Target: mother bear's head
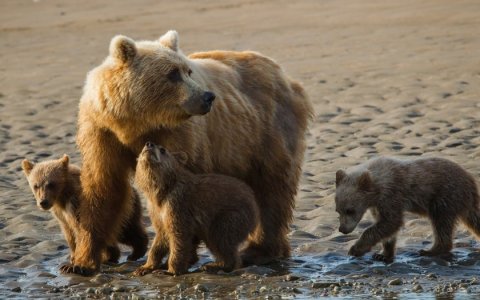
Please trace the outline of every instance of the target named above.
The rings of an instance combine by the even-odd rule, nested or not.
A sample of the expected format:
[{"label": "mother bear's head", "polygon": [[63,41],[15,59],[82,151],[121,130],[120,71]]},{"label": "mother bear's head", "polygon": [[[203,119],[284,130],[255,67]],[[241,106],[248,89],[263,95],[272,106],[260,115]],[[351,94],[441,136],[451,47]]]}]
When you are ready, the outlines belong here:
[{"label": "mother bear's head", "polygon": [[170,31],[155,41],[135,41],[125,36],[118,35],[111,40],[109,54],[102,64],[88,74],[84,92],[84,101],[91,101],[97,111],[112,121],[125,122],[131,124],[140,122],[148,126],[164,126],[169,127],[176,126],[193,115],[203,115],[209,112],[212,106],[215,95],[205,87],[201,86],[201,75],[195,76],[196,69],[194,64],[186,58],[178,48],[178,34],[174,31]]}]

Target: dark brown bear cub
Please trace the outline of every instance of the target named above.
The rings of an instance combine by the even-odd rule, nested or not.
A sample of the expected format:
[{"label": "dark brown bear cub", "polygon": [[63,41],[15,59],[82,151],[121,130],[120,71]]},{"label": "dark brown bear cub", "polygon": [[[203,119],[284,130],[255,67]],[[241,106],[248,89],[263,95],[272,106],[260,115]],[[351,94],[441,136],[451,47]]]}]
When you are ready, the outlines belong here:
[{"label": "dark brown bear cub", "polygon": [[[80,169],[76,166],[69,163],[69,157],[65,154],[62,158],[55,160],[49,160],[35,164],[25,159],[22,163],[22,167],[36,200],[38,206],[44,210],[50,210],[55,217],[59,222],[70,249],[70,260],[73,265],[75,261],[74,255],[77,243],[78,233],[80,228],[79,217],[79,199],[81,186],[80,183]],[[117,240],[122,243],[133,247],[133,252],[128,256],[128,260],[136,260],[141,257],[146,253],[148,243],[148,239],[143,225],[141,221],[142,211],[141,203],[138,194],[134,192],[130,207],[126,214],[122,215],[123,224],[122,229],[116,240],[109,243],[104,254],[104,261],[113,262],[117,262],[120,255],[120,251],[117,245]],[[68,271],[69,265],[61,266],[61,271]]]},{"label": "dark brown bear cub", "polygon": [[212,272],[220,270],[231,271],[240,266],[239,247],[258,226],[259,214],[252,189],[240,180],[231,177],[215,174],[193,174],[184,167],[187,158],[184,152],[170,153],[164,148],[148,142],[143,149],[138,159],[135,179],[138,186],[145,194],[149,201],[149,208],[150,216],[156,232],[156,236],[149,251],[147,263],[135,271],[135,275],[144,275],[160,268],[164,257],[168,254],[168,272],[175,275],[186,273],[189,267],[196,259],[196,250],[199,242],[203,240],[217,260],[204,266],[205,270]]},{"label": "dark brown bear cub", "polygon": [[374,254],[374,259],[389,262],[393,261],[395,250],[396,236],[403,223],[403,215],[405,211],[429,217],[432,224],[434,236],[433,246],[428,250],[421,250],[420,255],[434,256],[439,255],[449,255],[452,248],[452,239],[456,223],[461,220],[475,235],[480,236],[480,199],[475,179],[459,165],[449,160],[437,158],[424,158],[404,161],[384,157],[380,157],[353,168],[347,172],[340,170],[336,172],[336,193],[335,197],[336,209],[340,216],[340,232],[347,234],[353,231],[368,208],[378,221],[372,226],[365,230],[358,241],[351,247],[349,254],[355,256],[361,256],[368,252],[376,243],[383,242],[383,254]]}]

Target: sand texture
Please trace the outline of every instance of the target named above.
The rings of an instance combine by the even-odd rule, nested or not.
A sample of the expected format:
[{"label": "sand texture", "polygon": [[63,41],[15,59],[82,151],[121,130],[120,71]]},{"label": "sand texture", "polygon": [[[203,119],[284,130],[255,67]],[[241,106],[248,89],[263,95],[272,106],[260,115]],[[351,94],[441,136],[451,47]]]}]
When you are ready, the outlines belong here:
[{"label": "sand texture", "polygon": [[[65,298],[73,296],[141,298],[163,295],[192,297],[249,298],[276,299],[281,298],[303,298],[336,295],[340,298],[381,296],[385,298],[433,298],[441,294],[449,299],[478,299],[480,292],[480,243],[461,226],[456,231],[453,260],[419,257],[417,251],[431,246],[432,232],[428,220],[409,215],[399,236],[397,260],[391,266],[372,261],[370,253],[359,260],[346,255],[349,248],[371,222],[368,216],[352,234],[344,235],[338,232],[338,217],[334,210],[334,174],[337,169],[350,167],[377,155],[391,155],[399,157],[438,156],[455,160],[480,180],[480,2],[475,0],[337,1],[119,1],[1,0],[0,8],[0,298],[17,297]],[[308,149],[290,237],[294,251],[292,259],[266,266],[245,268],[228,275],[210,275],[198,272],[176,278],[155,274],[136,279],[130,273],[144,261],[103,267],[104,272],[92,278],[60,275],[57,267],[67,261],[68,250],[58,225],[51,215],[38,209],[20,168],[21,161],[24,157],[37,161],[69,154],[75,163],[81,162],[75,143],[77,109],[86,73],[106,57],[110,39],[117,33],[137,39],[155,39],[169,29],[176,29],[180,35],[180,46],[185,53],[214,49],[255,50],[276,59],[292,77],[302,81],[315,107],[315,119],[308,134]],[[202,247],[200,262],[193,269],[210,260],[208,252]]]}]

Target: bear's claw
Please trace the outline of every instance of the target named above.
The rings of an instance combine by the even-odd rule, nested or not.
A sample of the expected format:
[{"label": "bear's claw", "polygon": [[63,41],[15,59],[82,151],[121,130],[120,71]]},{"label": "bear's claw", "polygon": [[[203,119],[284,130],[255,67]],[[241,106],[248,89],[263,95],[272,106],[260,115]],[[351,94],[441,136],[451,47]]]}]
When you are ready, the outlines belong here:
[{"label": "bear's claw", "polygon": [[381,261],[387,264],[389,264],[393,262],[394,261],[393,257],[391,257],[378,253],[374,253],[376,254],[373,254],[372,258],[377,261]]},{"label": "bear's claw", "polygon": [[153,272],[154,270],[153,268],[145,267],[138,267],[133,273],[134,276],[144,276]]},{"label": "bear's claw", "polygon": [[77,274],[83,276],[91,276],[95,274],[96,272],[94,269],[82,267],[70,264],[66,264],[62,266],[59,269],[61,273],[66,274]]}]

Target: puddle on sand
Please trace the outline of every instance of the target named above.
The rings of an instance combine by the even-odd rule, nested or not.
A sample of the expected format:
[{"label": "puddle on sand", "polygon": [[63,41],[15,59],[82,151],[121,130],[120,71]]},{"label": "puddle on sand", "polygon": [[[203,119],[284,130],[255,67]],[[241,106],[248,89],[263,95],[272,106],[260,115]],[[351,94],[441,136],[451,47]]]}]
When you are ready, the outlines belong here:
[{"label": "puddle on sand", "polygon": [[[63,250],[54,258],[47,257],[41,262],[33,262],[26,268],[17,268],[18,260],[3,264],[0,273],[0,298],[39,298],[62,299],[73,297],[103,298],[107,297],[136,299],[145,298],[156,298],[161,295],[167,298],[181,298],[294,299],[303,299],[334,296],[338,299],[370,299],[374,297],[384,299],[478,299],[480,295],[480,281],[475,277],[480,275],[480,253],[473,248],[458,248],[454,250],[454,258],[449,261],[438,258],[427,258],[418,256],[416,249],[400,249],[395,262],[389,265],[373,261],[370,254],[362,258],[351,258],[340,252],[309,253],[301,250],[310,247],[301,247],[305,241],[291,241],[297,246],[291,259],[272,263],[264,266],[252,266],[237,270],[229,274],[208,274],[197,271],[198,267],[212,259],[204,247],[199,251],[200,261],[190,269],[193,273],[177,277],[160,274],[152,274],[142,277],[135,277],[130,274],[143,262],[127,262],[112,266],[104,265],[102,273],[90,278],[84,278],[76,275],[68,276],[59,274],[56,268],[67,259],[67,251]],[[322,243],[313,239],[309,243]]]}]

